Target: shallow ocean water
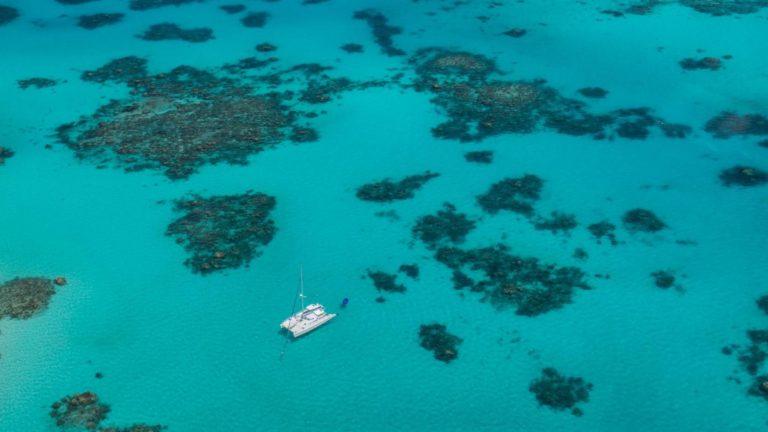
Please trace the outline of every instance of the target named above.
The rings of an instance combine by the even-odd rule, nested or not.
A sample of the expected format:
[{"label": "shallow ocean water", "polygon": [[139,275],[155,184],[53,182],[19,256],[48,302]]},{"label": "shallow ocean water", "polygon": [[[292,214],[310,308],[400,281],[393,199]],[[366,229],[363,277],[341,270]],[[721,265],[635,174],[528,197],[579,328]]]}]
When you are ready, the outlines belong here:
[{"label": "shallow ocean water", "polygon": [[[51,0],[0,0],[20,10],[20,18],[0,27],[0,145],[16,152],[0,166],[0,283],[19,276],[67,276],[45,312],[27,321],[0,320],[0,431],[56,431],[49,404],[68,394],[92,390],[113,409],[102,425],[166,424],[169,431],[389,430],[756,431],[766,426],[766,401],[746,394],[752,378],[721,347],[746,343],[746,329],[765,328],[768,318],[754,304],[768,289],[768,186],[724,187],[717,177],[722,169],[741,164],[768,170],[768,149],[757,146],[759,135],[716,140],[702,127],[722,110],[768,115],[768,61],[758,41],[768,37],[768,8],[751,14],[716,17],[673,3],[659,6],[649,14],[612,17],[599,11],[622,8],[612,0],[583,4],[561,1],[498,2],[398,1],[244,2],[250,10],[272,14],[264,28],[247,28],[218,7],[232,2],[209,1],[131,12],[123,1],[103,0],[68,7]],[[277,45],[278,68],[313,62],[334,66],[334,75],[358,80],[387,79],[400,70],[411,77],[407,56],[423,47],[448,47],[494,58],[507,79],[543,79],[567,97],[576,98],[579,87],[598,86],[611,91],[605,99],[585,100],[595,112],[646,105],[666,120],[694,128],[686,139],[670,139],[653,129],[645,140],[596,140],[541,130],[528,134],[501,134],[470,143],[434,138],[430,130],[447,118],[428,94],[393,84],[343,93],[316,109],[326,111],[309,123],[320,133],[318,142],[286,143],[248,157],[248,165],[207,165],[186,179],[173,181],[153,170],[129,173],[80,160],[54,137],[56,127],[91,113],[110,99],[128,96],[126,85],[83,82],[79,75],[127,54],[145,57],[153,74],[182,64],[211,69],[253,55],[260,42]],[[452,287],[451,272],[410,234],[415,219],[440,209],[446,201],[479,221],[462,248],[507,244],[514,253],[584,269],[593,290],[577,290],[570,305],[531,318],[496,308]],[[182,265],[187,253],[163,233],[175,216],[171,202],[189,193],[238,194],[251,188],[277,198],[275,238],[249,266],[201,276]],[[567,211],[581,223],[568,235],[535,230],[529,220],[513,213],[485,214],[475,201],[494,181],[534,173],[546,181],[536,212]],[[580,417],[539,405],[528,385],[548,366],[594,384]],[[303,265],[308,296],[340,314],[329,325],[294,342],[277,332],[294,299],[299,264]],[[623,212],[638,207],[652,209],[670,227],[654,235],[617,229],[618,246],[595,242],[585,225],[605,218],[619,225]],[[354,194],[359,185],[385,178],[399,178],[429,170],[440,174],[406,200],[383,204],[361,201]],[[462,339],[457,360],[445,365],[418,344],[419,325],[440,322]],[[216,38],[202,44],[173,41],[148,42],[134,37],[150,25],[167,21],[186,27],[211,27]],[[408,55],[394,58],[381,53],[366,22],[352,18],[355,11],[373,7],[404,31],[391,40]],[[404,294],[385,294],[385,303],[365,275],[368,268],[394,273],[403,263],[417,263],[422,271],[417,281],[398,276],[408,288]],[[75,26],[78,14],[118,11],[127,14],[121,23],[91,31]],[[684,57],[733,55],[719,71],[684,71],[677,63]],[[672,268],[684,290],[655,288],[650,272]],[[51,88],[20,90],[16,80],[45,76],[62,81]],[[470,164],[462,156],[469,150],[494,150],[492,165]],[[347,54],[338,47],[351,41],[365,46],[362,54]],[[529,30],[521,39],[501,35],[512,26]],[[578,246],[590,255],[584,262],[571,257]],[[375,216],[375,212],[396,210],[398,220]],[[348,308],[338,308],[343,297],[351,298]]]}]

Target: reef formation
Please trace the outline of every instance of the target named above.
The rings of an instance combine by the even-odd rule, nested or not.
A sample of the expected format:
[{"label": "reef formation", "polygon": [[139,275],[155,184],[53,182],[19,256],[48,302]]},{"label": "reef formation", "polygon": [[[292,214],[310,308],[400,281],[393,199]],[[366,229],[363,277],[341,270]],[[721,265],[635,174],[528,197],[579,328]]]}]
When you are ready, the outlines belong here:
[{"label": "reef formation", "polygon": [[270,16],[268,12],[251,12],[241,19],[241,23],[246,27],[251,28],[261,28],[265,26]]},{"label": "reef formation", "polygon": [[680,61],[679,63],[682,68],[686,70],[713,70],[711,71],[719,70],[722,66],[722,62],[719,58],[713,57],[705,57],[698,59],[690,58],[686,58]]},{"label": "reef formation", "polygon": [[0,147],[0,165],[4,164],[6,160],[14,156],[15,152],[12,150],[8,148],[2,147]]},{"label": "reef formation", "polygon": [[426,184],[430,180],[439,176],[439,174],[427,171],[421,174],[411,175],[398,180],[385,179],[360,186],[357,190],[356,195],[359,199],[366,201],[379,202],[389,202],[414,198],[414,193]]},{"label": "reef formation", "polygon": [[747,114],[741,115],[735,112],[729,111],[724,111],[707,121],[704,127],[704,129],[716,138],[727,138],[740,135],[742,136],[753,135],[759,136],[764,135],[768,135],[768,118],[760,114]]},{"label": "reef formation", "polygon": [[151,425],[139,423],[126,427],[101,426],[102,422],[106,419],[111,410],[110,406],[102,401],[96,393],[89,391],[65,396],[51,405],[49,414],[59,428],[66,431],[79,430],[85,430],[103,432],[161,432],[167,428],[161,425]]},{"label": "reef formation", "polygon": [[96,13],[98,14],[83,15],[78,18],[78,26],[88,30],[93,30],[102,27],[119,23],[124,17],[124,13]]},{"label": "reef formation", "polygon": [[419,239],[429,247],[433,249],[443,244],[447,241],[454,243],[462,243],[468,233],[476,228],[476,222],[466,216],[466,214],[457,212],[455,206],[449,203],[445,203],[443,209],[432,215],[426,215],[419,218],[416,222],[412,230],[413,236]]},{"label": "reef formation", "polygon": [[392,37],[402,33],[402,28],[395,26],[389,25],[387,17],[380,12],[370,9],[356,11],[353,18],[365,21],[372,30],[376,42],[383,53],[389,56],[401,56],[406,54],[404,50],[395,47]]},{"label": "reef formation", "polygon": [[495,214],[503,210],[510,211],[524,215],[529,216],[534,213],[534,204],[540,197],[540,193],[544,183],[542,179],[537,176],[530,174],[526,174],[516,178],[506,178],[491,185],[488,191],[482,194],[477,197],[477,202],[484,211],[491,214]]},{"label": "reef formation", "polygon": [[597,239],[599,244],[603,238],[607,238],[613,247],[618,244],[615,234],[616,225],[606,220],[604,220],[591,224],[587,227],[590,233]]},{"label": "reef formation", "polygon": [[371,280],[377,290],[392,293],[404,293],[407,288],[402,284],[396,281],[397,276],[394,274],[390,274],[382,271],[374,270],[368,270],[367,275]]},{"label": "reef formation", "polygon": [[580,416],[584,413],[577,405],[581,403],[585,403],[589,401],[589,394],[593,387],[592,384],[579,377],[570,377],[562,375],[555,368],[547,367],[542,370],[540,377],[532,381],[529,387],[530,392],[534,394],[539,404],[550,408],[557,411],[570,410],[573,415]]},{"label": "reef formation", "polygon": [[687,125],[670,123],[654,115],[649,108],[642,107],[617,109],[606,113],[594,114],[584,102],[565,97],[541,79],[529,80],[507,80],[491,58],[478,54],[435,48],[425,48],[416,52],[408,61],[418,76],[413,85],[416,90],[433,94],[432,103],[441,108],[449,119],[433,128],[432,132],[435,137],[463,141],[479,141],[491,136],[510,133],[527,134],[543,128],[574,136],[590,135],[596,139],[604,139],[616,136],[629,139],[645,139],[650,133],[650,128],[658,128],[665,136],[673,138],[684,138],[692,129]]},{"label": "reef formation", "polygon": [[195,195],[188,199],[177,200],[174,205],[174,210],[182,215],[168,226],[166,235],[174,237],[191,256],[183,263],[194,272],[205,275],[216,271],[238,268],[249,263],[260,254],[260,249],[270,243],[276,232],[275,224],[270,215],[276,204],[275,198],[262,193],[247,192],[239,195],[226,195],[206,197]]},{"label": "reef formation", "polygon": [[489,164],[493,162],[493,151],[471,151],[464,154],[464,157],[467,162],[482,164]]},{"label": "reef formation", "polygon": [[26,277],[24,278],[17,278],[6,282],[0,285],[0,320],[4,318],[23,320],[28,319],[44,311],[48,306],[52,297],[56,292],[53,280],[47,278],[37,277]]},{"label": "reef formation", "polygon": [[141,11],[163,7],[168,6],[180,6],[192,3],[200,3],[207,0],[130,0],[129,6],[131,10]]},{"label": "reef formation", "polygon": [[458,357],[458,345],[462,343],[461,338],[448,332],[445,324],[433,323],[434,324],[421,325],[419,331],[420,346],[425,349],[433,352],[434,358],[445,363],[449,363]]},{"label": "reef formation", "polygon": [[435,255],[436,259],[453,271],[454,288],[458,290],[468,290],[482,295],[481,300],[490,302],[494,306],[500,309],[514,308],[519,315],[534,316],[558,309],[572,302],[575,289],[591,289],[585,280],[586,274],[578,267],[567,267],[541,263],[537,258],[512,255],[506,245],[499,244],[495,246],[470,249],[462,249],[450,246],[438,248]]},{"label": "reef formation", "polygon": [[20,15],[17,9],[10,6],[0,5],[0,26],[5,25],[17,19]]},{"label": "reef formation", "polygon": [[166,22],[152,25],[143,33],[137,36],[141,39],[148,41],[179,40],[194,43],[198,43],[205,42],[214,38],[212,29],[208,28],[195,28],[185,29],[180,27],[176,24]]},{"label": "reef formation", "polygon": [[640,208],[636,208],[628,211],[623,215],[622,220],[625,229],[631,232],[641,232],[654,233],[665,229],[667,226],[656,214],[649,210]]},{"label": "reef formation", "polygon": [[758,168],[740,165],[738,165],[721,171],[719,177],[723,185],[730,187],[733,186],[752,187],[762,185],[768,183],[768,172],[762,170]]}]

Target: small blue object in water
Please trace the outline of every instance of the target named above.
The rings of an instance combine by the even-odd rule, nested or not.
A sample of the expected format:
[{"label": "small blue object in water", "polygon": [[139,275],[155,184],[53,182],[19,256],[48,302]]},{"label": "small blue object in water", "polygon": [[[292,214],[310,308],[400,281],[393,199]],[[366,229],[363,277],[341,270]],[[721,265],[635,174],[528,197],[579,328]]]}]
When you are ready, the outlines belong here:
[{"label": "small blue object in water", "polygon": [[341,307],[346,307],[349,302],[349,299],[345,297],[342,302]]}]

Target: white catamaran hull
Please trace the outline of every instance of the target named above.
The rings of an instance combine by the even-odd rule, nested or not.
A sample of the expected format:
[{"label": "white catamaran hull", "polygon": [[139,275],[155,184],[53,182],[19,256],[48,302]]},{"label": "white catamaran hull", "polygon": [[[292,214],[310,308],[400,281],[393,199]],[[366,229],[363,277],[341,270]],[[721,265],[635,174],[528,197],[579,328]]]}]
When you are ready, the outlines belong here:
[{"label": "white catamaran hull", "polygon": [[337,315],[335,314],[329,314],[324,311],[324,307],[319,304],[311,304],[301,311],[295,314],[281,323],[280,327],[291,332],[295,338],[299,337],[321,326],[329,321]]}]

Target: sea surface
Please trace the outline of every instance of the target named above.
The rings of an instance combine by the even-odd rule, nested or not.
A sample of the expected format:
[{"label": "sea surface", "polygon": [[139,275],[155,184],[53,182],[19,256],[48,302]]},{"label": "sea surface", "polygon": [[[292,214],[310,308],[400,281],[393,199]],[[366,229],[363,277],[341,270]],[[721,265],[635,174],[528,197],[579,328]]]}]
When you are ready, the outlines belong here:
[{"label": "sea surface", "polygon": [[[27,320],[0,319],[0,432],[49,432],[61,430],[49,413],[53,402],[89,390],[112,409],[99,426],[164,425],[171,432],[236,431],[763,431],[768,427],[768,396],[748,392],[764,370],[750,373],[738,356],[749,344],[747,330],[768,328],[768,316],[755,303],[768,289],[768,183],[726,185],[720,174],[734,166],[768,172],[768,126],[759,127],[758,116],[768,116],[768,8],[759,3],[748,13],[713,14],[690,6],[701,2],[644,2],[639,14],[631,2],[543,0],[512,1],[368,0],[193,1],[142,10],[130,9],[128,0],[96,0],[73,5],[52,0],[0,0],[20,15],[0,27],[0,146],[15,153],[0,165],[0,284],[18,277],[67,277],[46,308]],[[183,64],[223,76],[222,66],[252,56],[277,59],[245,74],[264,75],[310,62],[330,67],[326,74],[369,84],[333,93],[322,103],[284,102],[293,109],[318,113],[299,121],[317,132],[314,142],[292,142],[285,137],[236,163],[202,163],[184,178],[171,178],[161,169],[126,170],[107,149],[108,163],[80,155],[56,136],[59,126],[89,117],[111,100],[139,98],[124,81],[93,82],[82,75],[126,55],[146,59],[149,73],[158,75]],[[436,48],[493,60],[498,70],[486,80],[542,81],[561,97],[582,102],[592,114],[648,106],[656,124],[675,123],[691,127],[684,138],[668,137],[653,125],[645,137],[623,137],[611,125],[601,137],[563,133],[541,121],[530,131],[502,131],[468,140],[437,136],[433,129],[450,118],[432,90],[415,87],[419,49]],[[575,289],[569,302],[529,317],[452,283],[452,271],[411,230],[420,217],[438,212],[447,201],[477,224],[464,238],[446,246],[470,249],[505,244],[514,255],[539,258],[541,263],[579,267],[591,289]],[[241,265],[202,275],[183,263],[191,255],[165,231],[180,215],[173,202],[191,196],[236,195],[250,190],[274,197],[274,237]],[[476,199],[498,181],[532,174],[544,180],[535,215],[558,211],[574,215],[579,225],[562,233],[535,228],[535,217],[508,211],[486,212]],[[278,331],[294,302],[301,264],[308,298],[339,314],[329,324],[295,341]],[[587,397],[570,406],[541,403],[531,386],[549,368],[591,384]],[[388,178],[394,181],[428,171],[439,174],[404,199],[381,202],[364,201],[355,194],[360,186]],[[455,359],[445,362],[420,345],[419,327],[434,322],[460,338]],[[184,28],[210,28],[214,37],[204,42],[139,39],[150,25],[168,22]],[[627,211],[637,208],[650,210],[667,225],[657,232],[634,232],[621,222]],[[718,137],[704,126],[722,112],[753,115],[753,126],[727,128],[733,137]],[[90,30],[78,26],[79,15],[122,12],[121,21]],[[408,288],[403,292],[378,292],[368,271],[384,271]],[[597,240],[586,227],[604,219],[616,225],[617,244]],[[295,90],[300,81],[253,85],[255,94]],[[716,57],[719,69],[684,69],[680,60]],[[268,12],[263,27],[247,27],[240,22],[249,12]],[[22,89],[17,81],[37,77],[55,80],[55,86]],[[651,274],[662,269],[675,276],[674,287],[658,288]],[[491,164],[467,162],[466,151],[493,151]],[[578,89],[597,86],[609,91],[603,99],[583,97]],[[417,280],[397,271],[401,264],[418,264]],[[229,14],[219,6],[243,2],[245,11]],[[370,11],[382,21],[353,18],[357,11]],[[350,54],[340,46],[360,43],[363,52]],[[253,48],[267,41],[277,49],[262,53]],[[512,28],[526,30],[520,38],[503,34]],[[398,54],[386,53],[387,38]],[[573,257],[580,247],[589,257]]]}]

